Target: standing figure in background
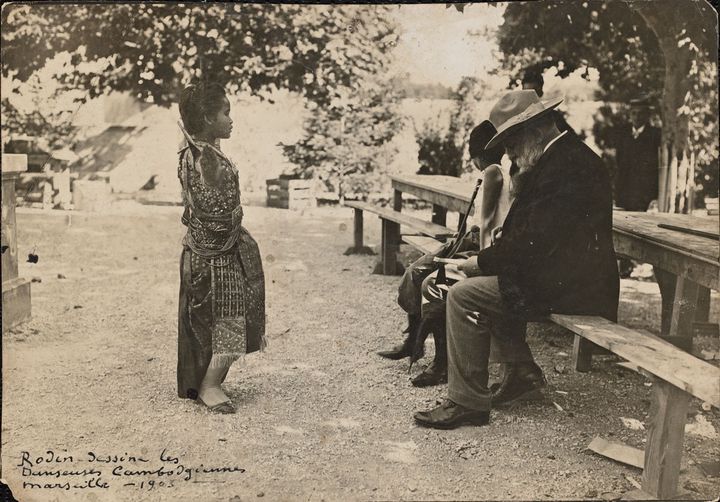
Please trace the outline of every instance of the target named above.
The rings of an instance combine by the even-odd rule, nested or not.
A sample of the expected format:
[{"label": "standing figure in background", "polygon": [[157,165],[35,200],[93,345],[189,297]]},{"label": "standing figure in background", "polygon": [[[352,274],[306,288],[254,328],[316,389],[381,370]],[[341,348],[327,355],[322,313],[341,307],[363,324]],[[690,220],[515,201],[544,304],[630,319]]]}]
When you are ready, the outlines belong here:
[{"label": "standing figure in background", "polygon": [[658,198],[659,149],[661,142],[661,130],[650,124],[650,112],[649,101],[644,98],[630,100],[630,114],[631,122],[619,137],[616,147],[616,157],[617,169],[615,179],[615,202],[617,206],[628,211],[638,211],[645,212],[652,201]]},{"label": "standing figure in background", "polygon": [[232,364],[243,355],[263,349],[265,344],[265,298],[264,277],[260,254],[256,242],[242,225],[243,212],[240,197],[238,171],[230,160],[220,149],[218,139],[229,139],[232,129],[229,102],[222,87],[217,84],[196,84],[183,89],[179,105],[187,143],[180,153],[179,174],[185,208],[182,220],[187,227],[180,264],[181,279],[179,304],[177,381],[179,397],[194,399],[216,413],[235,413],[235,407],[221,387]]},{"label": "standing figure in background", "polygon": [[[453,242],[448,242],[435,253],[426,254],[410,265],[406,270],[401,280],[398,291],[398,304],[407,312],[408,320],[407,336],[402,343],[389,350],[378,352],[381,356],[390,359],[401,359],[412,355],[413,348],[420,335],[421,321],[425,321],[424,325],[433,335],[435,343],[435,357],[432,363],[412,381],[413,385],[421,387],[447,382],[447,361],[445,331],[445,315],[444,292],[435,287],[435,272],[439,266],[434,260],[435,256],[444,257],[450,250]],[[495,128],[489,121],[485,121],[471,131],[469,142],[469,153],[475,167],[483,173],[482,195],[475,221],[478,225],[477,231],[472,231],[464,236],[458,236],[462,241],[456,252],[465,257],[489,245],[492,230],[502,224],[510,206],[510,182],[509,169],[499,165],[504,151],[501,147],[485,151],[484,146],[495,134]]]}]

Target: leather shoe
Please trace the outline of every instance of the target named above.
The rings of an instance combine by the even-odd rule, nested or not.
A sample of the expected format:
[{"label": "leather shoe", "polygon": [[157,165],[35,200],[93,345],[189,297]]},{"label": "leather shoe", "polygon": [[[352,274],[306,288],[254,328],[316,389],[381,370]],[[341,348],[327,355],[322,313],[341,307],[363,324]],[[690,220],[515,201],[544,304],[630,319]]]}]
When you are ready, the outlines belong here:
[{"label": "leather shoe", "polygon": [[385,358],[393,360],[398,360],[402,359],[411,355],[411,351],[408,344],[404,344],[396,346],[389,350],[385,351],[380,351],[376,353]]},{"label": "leather shoe", "polygon": [[[408,314],[408,325],[404,332],[406,336],[402,344],[397,345],[390,350],[377,352],[378,355],[385,358],[393,360],[399,360],[412,355],[414,342],[413,342],[416,338],[418,328],[421,322],[420,316]],[[424,353],[424,347],[421,347],[421,351],[420,358]]]},{"label": "leather shoe", "polygon": [[412,385],[416,387],[425,387],[448,383],[448,374],[447,365],[442,365],[433,361],[426,367],[424,371],[411,380]]},{"label": "leather shoe", "polygon": [[490,411],[474,410],[470,409],[446,399],[443,403],[434,409],[415,413],[414,418],[417,423],[422,426],[439,429],[453,429],[463,425],[474,425],[478,426],[487,425],[489,422]]},{"label": "leather shoe", "polygon": [[540,368],[533,362],[530,363],[508,364],[505,368],[502,381],[492,385],[490,389],[492,393],[492,405],[497,408],[509,406],[522,401],[534,401],[544,399],[542,389],[547,386],[547,382]]},{"label": "leather shoe", "polygon": [[[385,351],[380,351],[376,353],[385,358],[393,360],[398,360],[402,359],[406,357],[410,357],[412,353],[412,347],[411,338],[409,335],[402,344],[396,346],[389,350]],[[422,348],[419,357],[422,357],[424,354],[424,348]]]}]

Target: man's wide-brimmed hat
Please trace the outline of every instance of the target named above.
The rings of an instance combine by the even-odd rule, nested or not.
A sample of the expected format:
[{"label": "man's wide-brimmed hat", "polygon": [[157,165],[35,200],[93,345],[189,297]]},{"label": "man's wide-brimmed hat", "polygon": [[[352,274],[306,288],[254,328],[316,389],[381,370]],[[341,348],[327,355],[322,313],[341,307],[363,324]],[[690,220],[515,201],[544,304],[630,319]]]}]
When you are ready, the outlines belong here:
[{"label": "man's wide-brimmed hat", "polygon": [[486,149],[492,148],[500,143],[519,127],[545,115],[554,109],[562,102],[564,98],[559,98],[542,102],[534,90],[516,90],[507,93],[496,103],[490,113],[490,121],[498,131],[487,144]]}]

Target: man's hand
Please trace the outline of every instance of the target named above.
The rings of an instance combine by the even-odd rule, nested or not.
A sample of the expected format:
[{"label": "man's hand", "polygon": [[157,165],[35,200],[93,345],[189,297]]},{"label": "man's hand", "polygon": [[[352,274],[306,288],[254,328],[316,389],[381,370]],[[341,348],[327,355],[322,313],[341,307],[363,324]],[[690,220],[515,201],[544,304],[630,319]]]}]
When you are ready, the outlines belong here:
[{"label": "man's hand", "polygon": [[471,256],[462,263],[458,265],[458,270],[462,272],[469,277],[480,275],[481,271],[477,263],[477,256]]},{"label": "man's hand", "polygon": [[491,243],[494,244],[502,237],[502,226],[499,226],[494,228],[491,232]]}]

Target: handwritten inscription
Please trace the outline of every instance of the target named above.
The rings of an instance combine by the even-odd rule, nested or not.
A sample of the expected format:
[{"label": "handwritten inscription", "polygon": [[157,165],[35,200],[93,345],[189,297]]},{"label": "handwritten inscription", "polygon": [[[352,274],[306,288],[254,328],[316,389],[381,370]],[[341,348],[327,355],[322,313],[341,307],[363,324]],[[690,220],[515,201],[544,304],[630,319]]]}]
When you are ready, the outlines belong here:
[{"label": "handwritten inscription", "polygon": [[152,456],[123,453],[89,451],[82,454],[74,454],[66,451],[58,452],[51,449],[39,454],[21,450],[20,462],[15,466],[20,470],[24,489],[33,490],[39,489],[58,490],[81,490],[96,489],[103,490],[119,484],[123,487],[151,490],[165,487],[169,488],[181,483],[189,482],[200,475],[223,475],[246,472],[242,467],[226,465],[208,466],[204,464],[194,465],[186,463],[178,456],[164,449],[158,455]]}]

